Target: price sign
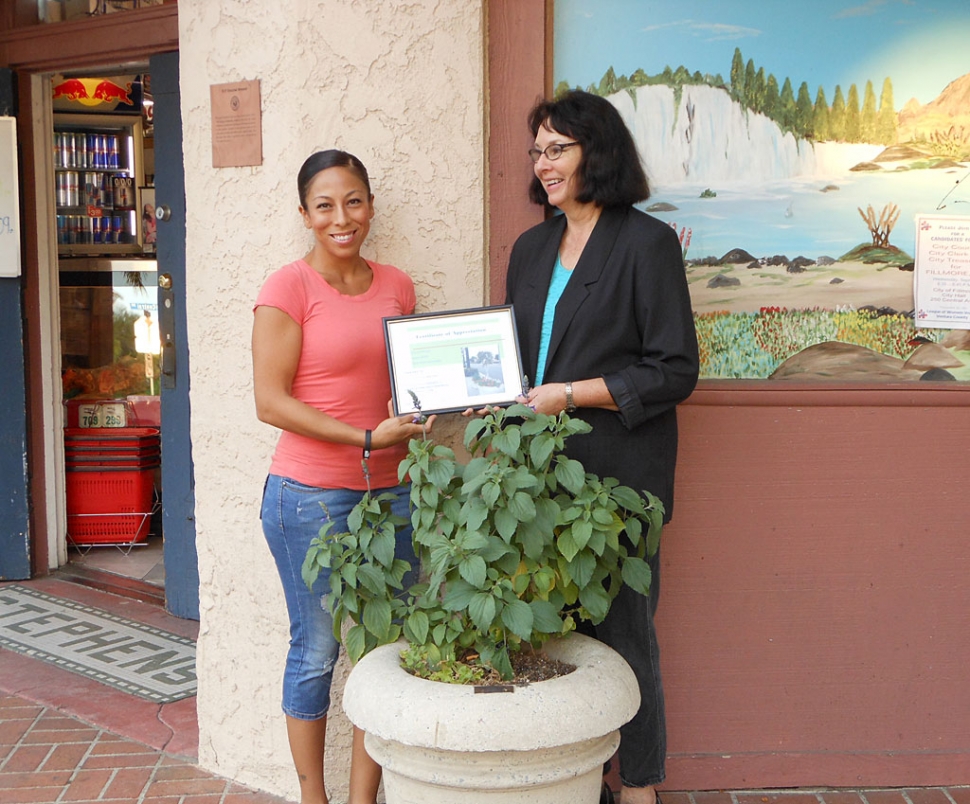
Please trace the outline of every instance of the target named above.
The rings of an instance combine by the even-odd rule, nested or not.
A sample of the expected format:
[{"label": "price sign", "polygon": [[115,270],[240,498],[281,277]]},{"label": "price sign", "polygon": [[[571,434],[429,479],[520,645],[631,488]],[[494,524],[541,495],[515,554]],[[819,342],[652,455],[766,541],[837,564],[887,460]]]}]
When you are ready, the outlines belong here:
[{"label": "price sign", "polygon": [[108,428],[125,427],[127,423],[125,405],[122,401],[117,403],[97,403],[80,405],[78,409],[78,423],[80,428]]}]

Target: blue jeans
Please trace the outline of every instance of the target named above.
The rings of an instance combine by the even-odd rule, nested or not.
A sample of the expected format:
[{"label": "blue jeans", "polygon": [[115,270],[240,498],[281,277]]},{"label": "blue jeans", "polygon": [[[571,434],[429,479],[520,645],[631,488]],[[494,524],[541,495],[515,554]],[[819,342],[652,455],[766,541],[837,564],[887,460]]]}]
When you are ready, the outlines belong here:
[{"label": "blue jeans", "polygon": [[[302,566],[311,541],[326,521],[327,511],[334,522],[333,533],[346,531],[348,514],[365,492],[345,489],[322,489],[270,474],[265,484],[261,512],[262,527],[281,579],[290,622],[290,643],[284,672],[282,709],[286,715],[299,720],[316,720],[325,716],[329,708],[332,675],[339,653],[339,644],[333,636],[332,619],[323,604],[323,596],[330,592],[330,574],[328,570],[321,572],[311,591],[302,580]],[[394,513],[408,518],[408,523],[397,531],[396,557],[406,560],[414,567],[418,564],[413,551],[407,488],[374,489],[373,495],[386,491],[396,492],[399,498],[391,506]]]}]

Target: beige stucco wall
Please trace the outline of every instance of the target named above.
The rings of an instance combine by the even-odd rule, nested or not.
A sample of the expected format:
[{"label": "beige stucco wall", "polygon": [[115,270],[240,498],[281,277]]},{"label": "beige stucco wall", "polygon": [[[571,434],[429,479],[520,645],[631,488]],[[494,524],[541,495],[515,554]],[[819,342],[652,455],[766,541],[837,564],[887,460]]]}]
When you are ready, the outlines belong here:
[{"label": "beige stucco wall", "polygon": [[[198,644],[200,763],[215,772],[299,800],[278,702],[287,630],[282,591],[258,523],[259,496],[276,433],[254,418],[249,347],[252,301],[269,272],[305,253],[311,242],[297,214],[296,172],[306,155],[319,148],[340,147],[357,154],[370,169],[377,211],[366,250],[367,256],[402,267],[415,278],[420,309],[446,309],[479,305],[485,300],[485,182],[484,1],[459,0],[319,0],[278,0],[269,4],[244,0],[179,0],[180,56],[187,219],[187,309],[191,371],[191,415],[201,596],[201,626]],[[251,79],[261,81],[263,165],[250,168],[212,169],[209,85]],[[333,802],[345,800],[349,726],[333,709],[327,776]]]}]

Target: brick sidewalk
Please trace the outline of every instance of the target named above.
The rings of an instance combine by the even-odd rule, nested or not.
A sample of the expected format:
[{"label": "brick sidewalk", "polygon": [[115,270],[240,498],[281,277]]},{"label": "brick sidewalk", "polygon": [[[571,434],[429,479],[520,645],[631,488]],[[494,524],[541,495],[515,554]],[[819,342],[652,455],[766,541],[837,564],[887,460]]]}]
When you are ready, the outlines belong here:
[{"label": "brick sidewalk", "polygon": [[[0,695],[0,800],[5,804],[92,804],[96,802],[123,802],[127,804],[287,804],[285,799],[248,788],[200,769],[190,759],[164,753],[14,695]],[[970,786],[896,789],[833,789],[749,790],[706,792],[663,792],[663,804],[970,804]]]},{"label": "brick sidewalk", "polygon": [[285,799],[246,788],[230,780],[215,776],[199,768],[190,759],[167,754],[16,696],[0,695],[0,801],[4,804],[86,804],[90,802],[119,802],[143,804],[285,804]]}]

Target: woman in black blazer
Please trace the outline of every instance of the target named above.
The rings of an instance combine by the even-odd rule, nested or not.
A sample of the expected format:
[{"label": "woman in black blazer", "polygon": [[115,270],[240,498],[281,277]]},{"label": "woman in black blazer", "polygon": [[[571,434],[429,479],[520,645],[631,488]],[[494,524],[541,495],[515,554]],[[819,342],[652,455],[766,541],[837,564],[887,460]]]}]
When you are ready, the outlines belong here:
[{"label": "woman in black blazer", "polygon": [[[632,207],[650,196],[648,184],[632,137],[616,109],[605,98],[575,90],[555,100],[538,102],[528,118],[536,144],[529,152],[535,167],[530,199],[562,212],[520,235],[510,256],[506,302],[513,304],[525,372],[534,382],[526,401],[541,413],[557,414],[564,409],[592,425],[590,434],[571,436],[566,451],[591,471],[659,496],[665,507],[665,522],[671,520],[677,442],[676,405],[688,397],[696,384],[698,369],[697,342],[680,243],[673,228]],[[623,785],[621,804],[655,804],[655,786],[665,779],[666,734],[658,649],[653,623],[659,592],[659,552],[650,563],[653,574],[649,600],[624,586],[605,621],[591,633],[623,655],[639,678],[641,710],[621,731],[620,774]]]}]

